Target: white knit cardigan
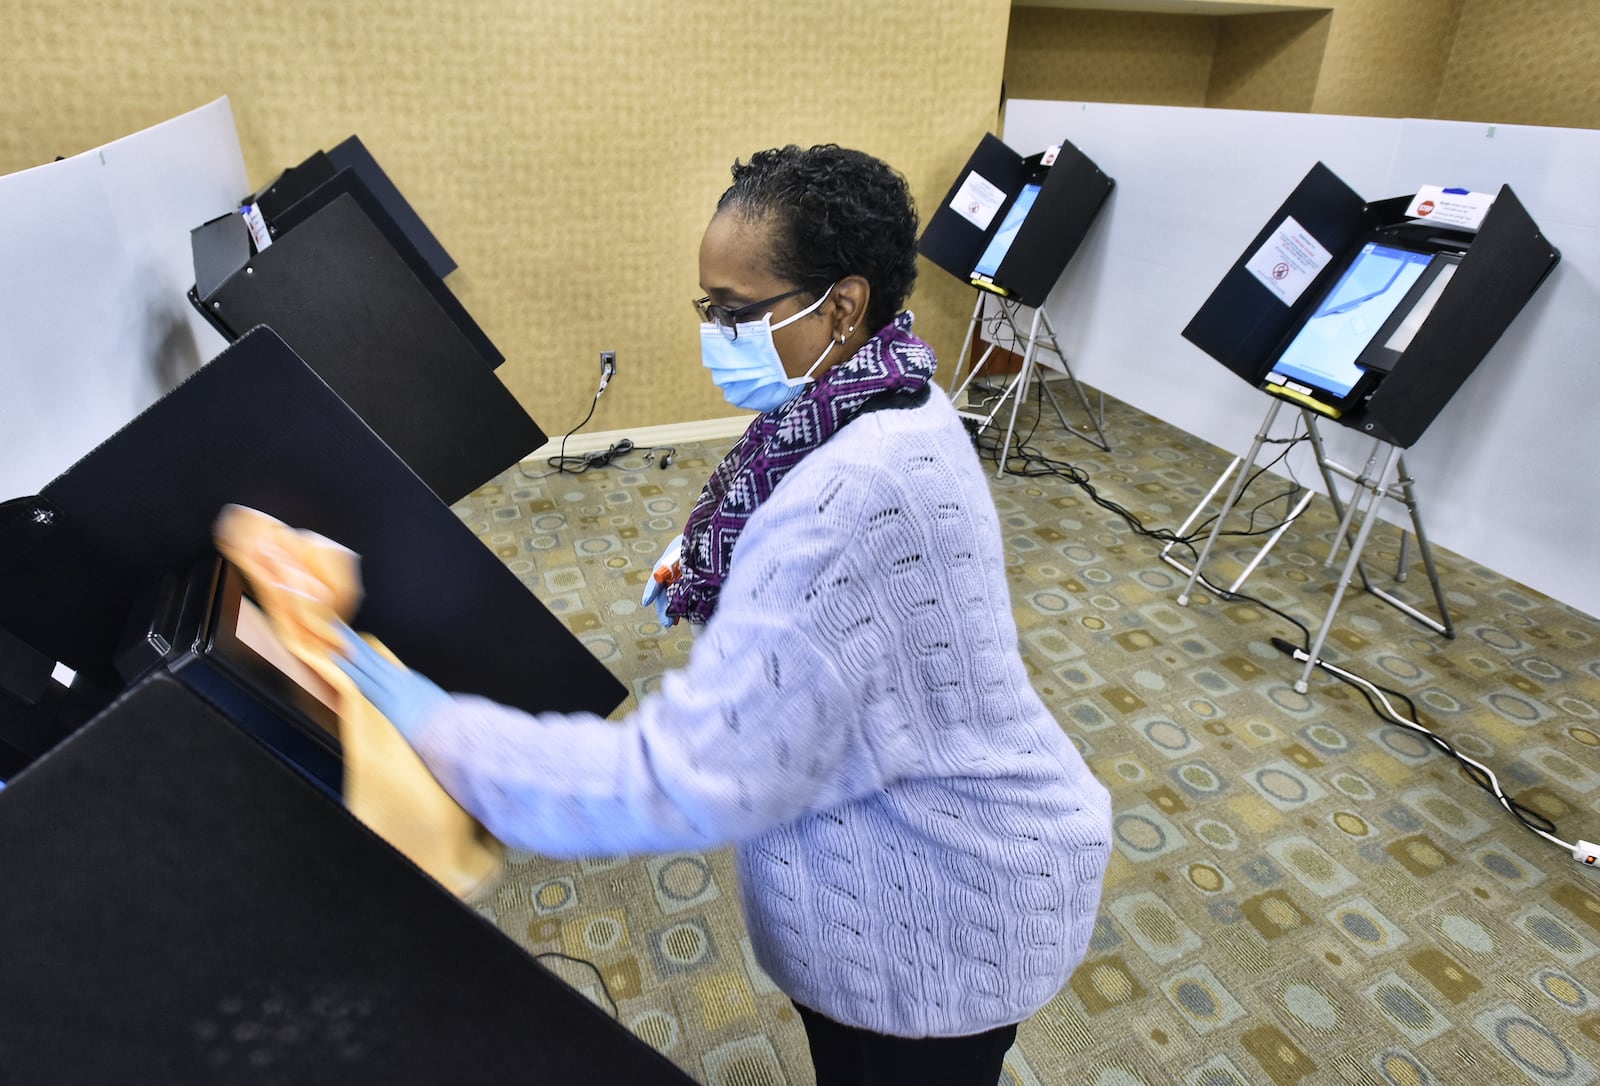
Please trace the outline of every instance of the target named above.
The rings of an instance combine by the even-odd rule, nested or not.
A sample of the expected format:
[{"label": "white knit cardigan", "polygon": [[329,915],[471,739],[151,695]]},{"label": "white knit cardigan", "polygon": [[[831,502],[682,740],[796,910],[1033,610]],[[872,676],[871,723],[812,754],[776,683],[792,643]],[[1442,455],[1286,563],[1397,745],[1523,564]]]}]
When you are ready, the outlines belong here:
[{"label": "white knit cardigan", "polygon": [[530,716],[474,697],[458,696],[422,723],[413,742],[445,787],[503,841],[548,855],[571,858],[735,844],[744,904],[757,961],[793,1000],[845,1023],[906,1037],[963,1035],[1021,1021],[1053,997],[1082,958],[1093,927],[1110,848],[1110,798],[1029,684],[1012,615],[999,522],[980,463],[947,397],[936,387],[923,407],[864,413],[796,467],[752,517],[739,540],[717,610],[696,639],[689,662],[619,723],[584,714]]}]

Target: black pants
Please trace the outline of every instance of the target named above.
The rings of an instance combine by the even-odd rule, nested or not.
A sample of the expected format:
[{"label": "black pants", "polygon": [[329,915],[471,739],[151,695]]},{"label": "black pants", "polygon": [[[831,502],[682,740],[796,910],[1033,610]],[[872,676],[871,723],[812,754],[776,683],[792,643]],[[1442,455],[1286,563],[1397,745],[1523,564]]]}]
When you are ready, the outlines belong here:
[{"label": "black pants", "polygon": [[842,1024],[803,1006],[794,1004],[805,1026],[818,1086],[997,1086],[1002,1071],[1003,1057],[1015,1040],[1016,1024],[969,1036],[910,1039],[881,1034]]}]

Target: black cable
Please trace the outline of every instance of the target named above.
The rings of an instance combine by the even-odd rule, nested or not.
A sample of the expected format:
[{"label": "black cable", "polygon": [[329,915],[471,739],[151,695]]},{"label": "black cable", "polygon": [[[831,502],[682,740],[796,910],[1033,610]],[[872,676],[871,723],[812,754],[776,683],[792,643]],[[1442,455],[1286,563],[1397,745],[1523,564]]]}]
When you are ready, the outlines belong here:
[{"label": "black cable", "polygon": [[[1455,762],[1471,782],[1491,795],[1526,828],[1572,851],[1573,846],[1555,836],[1558,829],[1552,820],[1503,792],[1493,772],[1457,751],[1453,745],[1420,722],[1421,714],[1412,698],[1405,693],[1379,684],[1317,658],[1315,666],[1358,690],[1380,721],[1404,727],[1423,736]],[[1299,649],[1283,638],[1274,637],[1269,640],[1275,648],[1292,658],[1310,659],[1310,633],[1308,628],[1295,617],[1252,596],[1211,585],[1202,575],[1196,574],[1199,583],[1222,598],[1243,600],[1262,608],[1298,627],[1303,642]],[[1382,695],[1395,698],[1403,703],[1409,716],[1398,714]]]},{"label": "black cable", "polygon": [[[1065,479],[1082,489],[1096,504],[1118,515],[1135,533],[1162,543],[1183,546],[1188,550],[1192,561],[1197,561],[1198,555],[1194,543],[1216,518],[1212,517],[1183,537],[1168,529],[1146,527],[1135,513],[1098,494],[1085,471],[1070,463],[1051,459],[1029,445],[1043,415],[1042,378],[1036,396],[1036,408],[1028,432],[1015,442],[1016,456],[1022,463],[1021,469],[1013,469],[1008,462],[1007,472],[1025,477],[1053,476]],[[1300,629],[1305,649],[1309,650],[1311,635],[1306,625],[1296,618],[1256,597],[1215,586],[1197,571],[1195,581],[1222,599],[1246,601],[1281,618]],[[1285,446],[1278,456],[1251,475],[1240,489],[1241,496],[1264,473],[1287,456],[1297,444],[1309,440],[1309,432],[1269,441]],[[1238,537],[1264,535],[1278,530],[1282,524],[1263,529],[1225,530],[1218,534]],[[1000,439],[991,439],[993,448],[986,450],[981,435],[975,440],[980,452],[989,451],[991,461],[998,464]],[[1252,526],[1255,511],[1276,500],[1299,492],[1304,487],[1296,482],[1289,491],[1269,498],[1258,504],[1251,514]]]},{"label": "black cable", "polygon": [[[1523,827],[1578,855],[1578,848],[1556,836],[1555,822],[1503,792],[1493,772],[1458,751],[1445,739],[1423,725],[1415,702],[1407,694],[1377,684],[1318,658],[1315,666],[1360,691],[1379,720],[1417,732],[1452,759],[1471,782],[1492,795]],[[1035,410],[1028,433],[1015,441],[1015,456],[1021,467],[1013,469],[1007,457],[1007,472],[1027,477],[1054,476],[1063,478],[1082,489],[1095,503],[1118,515],[1136,533],[1163,543],[1184,546],[1197,562],[1196,540],[1221,514],[1213,515],[1183,537],[1167,529],[1148,529],[1133,512],[1097,494],[1084,471],[1070,463],[1054,460],[1029,447],[1043,413],[1042,379]],[[1195,581],[1221,599],[1246,601],[1287,621],[1300,631],[1302,643],[1298,650],[1285,639],[1274,637],[1270,641],[1281,653],[1309,661],[1311,635],[1307,626],[1294,616],[1255,597],[1213,585],[1197,569]],[[1249,476],[1240,489],[1241,497],[1263,473],[1285,458],[1296,444],[1309,440],[1309,432],[1266,441],[1285,446],[1278,456]],[[1269,534],[1282,525],[1260,530],[1254,529],[1255,515],[1263,507],[1304,490],[1297,480],[1290,490],[1264,500],[1250,511],[1250,531],[1222,531],[1217,534],[1240,536]],[[993,463],[999,464],[1001,439],[991,439],[993,447],[986,449],[981,436],[974,438],[981,454],[987,450]],[[1402,715],[1389,704],[1386,695],[1402,701],[1410,717]]]},{"label": "black cable", "polygon": [[[1100,495],[1084,471],[1071,463],[1050,458],[1030,445],[1043,413],[1043,379],[1036,382],[1037,409],[1030,421],[1028,432],[1020,436],[1014,435],[1013,451],[1007,458],[1006,473],[1028,478],[1051,476],[1065,479],[1082,490],[1096,504],[1116,514],[1136,533],[1163,543],[1191,547],[1194,541],[1203,537],[1207,529],[1216,519],[1215,515],[1208,518],[1183,537],[1167,529],[1150,529],[1130,510]],[[1282,523],[1259,529],[1254,527],[1257,511],[1275,501],[1293,496],[1305,488],[1296,482],[1288,491],[1267,498],[1249,512],[1250,529],[1244,530],[1224,530],[1220,535],[1243,537],[1267,535],[1278,530]],[[1296,434],[1288,438],[1268,439],[1269,443],[1284,445],[1282,451],[1268,463],[1259,466],[1239,491],[1244,494],[1260,476],[1285,459],[1296,445],[1309,440],[1309,434]],[[1003,438],[979,435],[975,440],[978,450],[998,466]]]},{"label": "black cable", "polygon": [[[1420,734],[1453,760],[1471,782],[1490,794],[1527,829],[1571,851],[1573,846],[1555,836],[1558,831],[1554,821],[1503,792],[1492,771],[1457,751],[1449,742],[1421,723],[1414,702],[1405,694],[1380,685],[1321,659],[1313,662],[1320,669],[1360,691],[1369,705],[1380,719]],[[1271,642],[1279,651],[1296,659],[1310,659],[1308,650],[1296,650],[1288,641],[1272,637]],[[1396,696],[1405,703],[1410,713],[1409,718],[1397,713],[1382,695]]]},{"label": "black cable", "polygon": [[638,470],[655,461],[655,453],[663,453],[660,463],[661,468],[668,468],[677,455],[677,447],[661,446],[636,447],[631,439],[623,438],[604,449],[570,457],[564,453],[568,439],[590,421],[597,407],[598,401],[608,382],[604,379],[594,396],[589,409],[583,419],[563,436],[558,454],[546,460],[552,470],[536,474],[530,474],[519,460],[517,468],[523,477],[530,480],[540,480],[554,474],[579,474],[592,468],[607,467],[619,458],[633,452],[641,452],[645,455],[642,463],[635,465],[618,465],[633,470]]},{"label": "black cable", "polygon": [[[1289,488],[1258,503],[1247,513],[1249,529],[1244,531],[1223,531],[1219,535],[1252,536],[1270,534],[1282,526],[1282,522],[1266,529],[1257,529],[1255,523],[1257,514],[1265,507],[1279,500],[1290,499],[1300,494],[1305,488],[1293,475],[1293,467],[1285,461],[1295,445],[1309,441],[1309,432],[1302,433],[1298,431],[1287,438],[1264,438],[1264,444],[1282,444],[1285,448],[1268,463],[1259,467],[1246,481],[1239,491],[1241,496],[1267,471],[1279,463],[1284,463],[1293,480]],[[1199,538],[1221,513],[1217,513],[1207,518],[1195,527],[1183,541],[1188,544]]]},{"label": "black cable", "polygon": [[595,963],[560,952],[551,951],[534,955],[537,961],[547,958],[554,958],[585,966],[593,971],[604,995],[610,1004],[614,1018],[620,1020],[620,1010],[615,999],[607,986],[601,970]]},{"label": "black cable", "polygon": [[1309,651],[1311,635],[1308,627],[1298,619],[1286,612],[1269,604],[1262,600],[1244,593],[1221,588],[1211,584],[1202,574],[1196,573],[1197,582],[1224,600],[1241,600],[1259,607],[1285,620],[1299,629],[1302,637],[1303,651]]},{"label": "black cable", "polygon": [[524,478],[536,480],[545,478],[552,474],[578,474],[591,468],[608,466],[619,457],[635,451],[644,452],[644,462],[639,465],[624,465],[636,469],[655,461],[655,452],[664,452],[660,465],[667,468],[678,453],[675,447],[651,446],[638,451],[630,439],[624,438],[603,450],[568,457],[565,453],[566,442],[593,417],[599,400],[610,380],[610,372],[603,376],[584,418],[562,437],[558,454],[547,459],[547,463],[553,470],[535,475],[528,473],[519,460],[518,467]]},{"label": "black cable", "polygon": [[[637,464],[618,464],[617,466],[625,470],[642,470],[651,463],[656,462],[656,453],[662,453],[659,465],[662,469],[669,468],[678,456],[678,451],[676,447],[668,446],[650,446],[642,447],[634,446],[628,441],[632,452],[643,454],[643,461]],[[608,466],[611,458],[607,458],[607,464],[593,466]],[[613,446],[614,450],[619,446]]]},{"label": "black cable", "polygon": [[[550,458],[549,463],[557,470],[536,477],[542,478],[549,474],[562,473],[579,474],[591,469],[615,466],[630,471],[642,470],[649,465],[656,462],[656,453],[663,453],[659,463],[663,469],[670,466],[678,454],[676,447],[666,446],[637,447],[630,438],[622,438],[605,449],[578,455]],[[644,458],[638,463],[621,463],[620,458],[633,453],[640,453]]]},{"label": "black cable", "polygon": [[582,461],[581,457],[567,458],[564,451],[566,443],[569,438],[590,421],[595,411],[600,397],[604,390],[603,384],[595,393],[589,409],[583,419],[563,436],[559,454],[546,460],[553,470],[536,474],[530,474],[519,459],[517,466],[520,474],[525,478],[531,480],[539,480],[554,474],[583,470],[583,468],[571,469],[565,467],[569,460]]},{"label": "black cable", "polygon": [[559,471],[563,473],[578,474],[594,468],[609,466],[616,458],[634,451],[631,439],[623,438],[602,450],[597,450],[579,455],[552,457],[548,462]]},{"label": "black cable", "polygon": [[[1317,658],[1315,666],[1358,690],[1381,721],[1404,727],[1423,736],[1453,760],[1471,782],[1494,797],[1522,826],[1573,852],[1573,846],[1555,836],[1558,829],[1552,820],[1503,792],[1492,771],[1457,751],[1448,741],[1419,722],[1421,714],[1412,698],[1403,692],[1379,684]],[[1294,625],[1301,633],[1302,645],[1298,650],[1286,639],[1275,637],[1269,639],[1274,647],[1293,658],[1310,659],[1310,633],[1306,626],[1291,615],[1252,596],[1219,588],[1197,573],[1196,580],[1221,598],[1243,600],[1263,608]],[[1393,697],[1404,703],[1409,717],[1395,711],[1381,695]]]},{"label": "black cable", "polygon": [[565,447],[567,440],[591,419],[597,406],[599,397],[603,391],[603,387],[596,391],[589,410],[585,417],[563,437],[558,455],[548,459],[547,463],[558,473],[565,473],[573,471],[580,472],[588,467],[586,457],[574,457],[570,459],[585,465],[575,469],[571,469],[566,466],[569,460],[565,453]]}]

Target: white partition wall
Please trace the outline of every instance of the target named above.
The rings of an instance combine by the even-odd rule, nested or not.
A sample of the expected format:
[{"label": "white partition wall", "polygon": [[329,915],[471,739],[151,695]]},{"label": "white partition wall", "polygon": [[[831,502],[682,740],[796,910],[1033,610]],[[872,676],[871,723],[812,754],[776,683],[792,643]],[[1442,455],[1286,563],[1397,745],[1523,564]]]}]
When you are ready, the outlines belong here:
[{"label": "white partition wall", "polygon": [[[1592,615],[1600,615],[1600,575],[1594,557],[1600,524],[1600,249],[1600,132],[1446,122],[1061,102],[1013,101],[1007,105],[1005,140],[1023,155],[1069,139],[1117,181],[1110,203],[1045,306],[1079,379],[1237,454],[1246,451],[1271,401],[1180,337],[1182,329],[1292,189],[1319,159],[1369,200],[1410,194],[1429,183],[1493,192],[1508,183],[1563,256],[1554,272],[1441,415],[1407,454],[1432,540]],[[1359,463],[1370,444],[1333,423],[1321,427],[1337,460]],[[1300,480],[1321,482],[1308,459],[1295,469]]]},{"label": "white partition wall", "polygon": [[194,279],[189,230],[234,209],[249,189],[230,105],[225,97],[167,122],[90,151],[0,178],[0,422],[0,500],[33,494],[221,350],[225,343],[186,300]]}]

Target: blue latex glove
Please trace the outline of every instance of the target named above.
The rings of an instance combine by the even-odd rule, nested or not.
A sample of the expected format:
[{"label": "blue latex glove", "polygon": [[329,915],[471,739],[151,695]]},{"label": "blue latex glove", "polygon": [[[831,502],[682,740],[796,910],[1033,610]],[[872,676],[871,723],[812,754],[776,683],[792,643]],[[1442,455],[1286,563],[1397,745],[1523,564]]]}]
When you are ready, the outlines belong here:
[{"label": "blue latex glove", "polygon": [[427,678],[387,658],[341,622],[336,628],[343,642],[343,655],[334,655],[335,663],[350,677],[359,691],[409,742],[424,719],[450,697],[447,693]]},{"label": "blue latex glove", "polygon": [[666,609],[669,602],[667,587],[681,576],[681,555],[683,540],[681,534],[669,544],[655,564],[652,574],[641,600],[641,607],[654,604],[660,624],[665,628],[676,624],[676,619],[668,616]]}]

